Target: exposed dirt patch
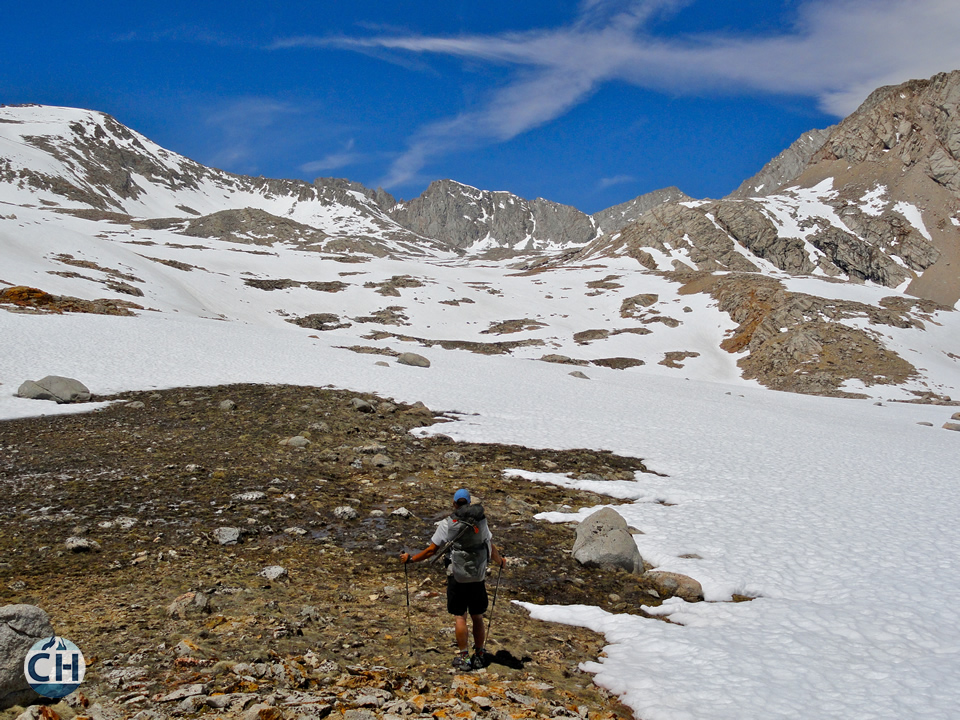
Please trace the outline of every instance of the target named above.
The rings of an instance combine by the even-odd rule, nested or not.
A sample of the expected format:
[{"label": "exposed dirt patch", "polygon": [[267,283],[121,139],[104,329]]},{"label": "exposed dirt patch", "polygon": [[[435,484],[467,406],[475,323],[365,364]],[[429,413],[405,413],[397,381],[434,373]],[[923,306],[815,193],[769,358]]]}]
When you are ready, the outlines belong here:
[{"label": "exposed dirt patch", "polygon": [[277,290],[298,287],[304,287],[316,291],[333,293],[343,291],[350,285],[341,281],[329,281],[325,282],[317,281],[297,281],[289,279],[267,279],[245,278],[244,283],[248,286],[267,291]]},{"label": "exposed dirt patch", "polygon": [[386,325],[410,325],[407,321],[409,318],[402,312],[407,308],[400,306],[391,306],[376,311],[369,316],[362,316],[353,318],[356,322],[363,323],[372,323]]},{"label": "exposed dirt patch", "polygon": [[535,330],[542,327],[547,327],[546,323],[537,320],[526,318],[491,323],[488,329],[481,331],[481,334],[508,334],[530,330]]},{"label": "exposed dirt patch", "polygon": [[145,259],[183,271],[189,272],[195,269],[204,269],[197,266],[170,259],[157,258],[143,255],[140,256]]},{"label": "exposed dirt patch", "polygon": [[601,280],[590,281],[586,283],[587,287],[596,291],[592,293],[587,293],[588,296],[593,296],[603,294],[603,291],[620,289],[624,286],[614,281],[623,277],[619,275],[609,275]]},{"label": "exposed dirt patch", "polygon": [[[487,510],[496,541],[511,560],[501,579],[489,649],[515,665],[494,665],[477,678],[487,691],[504,681],[540,683],[562,694],[566,705],[629,718],[629,712],[592,685],[576,666],[600,652],[600,637],[581,629],[534,622],[510,600],[600,605],[616,612],[637,612],[656,602],[636,576],[581,568],[571,557],[572,529],[535,520],[536,512],[611,503],[610,498],[502,476],[508,467],[622,479],[644,470],[642,460],[587,450],[533,450],[516,446],[456,443],[443,435],[418,439],[410,430],[440,421],[429,410],[352,392],[283,386],[227,386],[125,394],[122,402],[90,414],[0,422],[0,486],[6,499],[0,510],[1,603],[33,603],[48,610],[58,632],[78,643],[91,663],[84,691],[112,700],[131,696],[131,685],[148,697],[188,682],[209,682],[215,691],[269,693],[330,684],[303,662],[308,651],[337,665],[336,678],[350,666],[420,677],[412,692],[449,696],[452,637],[443,605],[443,573],[437,566],[414,565],[406,579],[397,553],[424,548],[436,522],[448,512],[453,490],[467,485]],[[228,670],[236,662],[281,663],[289,676],[243,679]],[[174,620],[166,608],[188,591],[209,597],[211,609]],[[97,541],[101,552],[71,553],[63,544],[71,535]],[[239,528],[240,543],[220,546],[212,534],[217,527]],[[285,567],[289,579],[271,581],[257,574],[271,564]],[[143,674],[128,683],[107,680],[123,667]],[[406,582],[410,586],[413,659],[407,634]],[[300,449],[279,442],[296,434],[310,441]],[[341,519],[333,510],[347,505],[356,511],[356,519]],[[353,408],[356,397],[368,402],[372,413]]]},{"label": "exposed dirt patch", "polygon": [[39,289],[23,286],[13,286],[0,291],[0,308],[13,312],[44,313],[53,313],[60,314],[65,312],[99,314],[122,316],[134,316],[133,310],[144,310],[142,306],[129,301],[109,299],[85,300],[69,296],[61,296],[53,295]]},{"label": "exposed dirt patch", "polygon": [[317,313],[301,317],[289,318],[286,320],[301,327],[322,331],[326,331],[340,329],[350,327],[351,323],[342,321],[338,315],[331,313]]},{"label": "exposed dirt patch", "polygon": [[394,276],[388,280],[380,282],[369,282],[364,284],[365,288],[375,289],[377,293],[386,296],[391,296],[400,297],[400,290],[408,288],[417,288],[425,286],[423,281],[408,275],[401,276]]},{"label": "exposed dirt patch", "polygon": [[658,364],[668,367],[679,369],[683,367],[683,361],[689,358],[699,357],[700,353],[691,351],[670,351],[665,353],[665,357]]},{"label": "exposed dirt patch", "polygon": [[581,366],[586,366],[590,364],[590,362],[586,360],[570,358],[572,357],[559,354],[548,354],[541,356],[540,360],[546,362],[561,364]]},{"label": "exposed dirt patch", "polygon": [[581,331],[574,334],[573,338],[576,343],[580,345],[586,345],[595,340],[605,339],[610,336],[611,331],[606,329],[591,329],[589,330]]},{"label": "exposed dirt patch", "polygon": [[507,354],[519,347],[541,346],[545,344],[543,340],[537,339],[530,339],[514,341],[505,341],[485,343],[475,341],[437,340],[381,331],[377,331],[363,337],[364,339],[379,340],[392,338],[407,342],[415,342],[425,347],[439,346],[445,349],[465,350],[484,355]]},{"label": "exposed dirt patch", "polygon": [[594,365],[606,367],[614,369],[624,369],[644,365],[644,361],[635,358],[625,357],[613,357],[609,358],[603,358],[595,359],[591,361]]}]

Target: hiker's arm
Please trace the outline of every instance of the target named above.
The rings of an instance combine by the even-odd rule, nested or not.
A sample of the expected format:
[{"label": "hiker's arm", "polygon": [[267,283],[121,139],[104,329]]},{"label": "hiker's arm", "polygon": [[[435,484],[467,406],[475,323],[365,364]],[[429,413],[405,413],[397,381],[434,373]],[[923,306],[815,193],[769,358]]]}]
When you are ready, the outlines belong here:
[{"label": "hiker's arm", "polygon": [[491,543],[491,558],[494,563],[502,568],[505,566],[505,559],[500,553],[496,545]]},{"label": "hiker's arm", "polygon": [[409,553],[401,553],[400,558],[402,563],[413,562],[418,562],[431,557],[434,555],[438,548],[437,544],[431,543],[428,547],[421,552],[411,556]]}]

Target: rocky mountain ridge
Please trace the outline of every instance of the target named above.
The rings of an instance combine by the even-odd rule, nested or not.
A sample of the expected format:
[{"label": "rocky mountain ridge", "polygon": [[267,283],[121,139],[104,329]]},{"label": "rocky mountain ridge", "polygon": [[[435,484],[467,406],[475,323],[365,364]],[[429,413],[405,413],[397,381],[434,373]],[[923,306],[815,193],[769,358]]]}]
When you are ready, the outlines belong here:
[{"label": "rocky mountain ridge", "polygon": [[755,175],[743,182],[727,199],[743,199],[773,194],[784,185],[793,181],[801,174],[815,153],[821,148],[836,126],[831,126],[824,129],[814,129],[803,134],[787,148],[770,161]]},{"label": "rocky mountain ridge", "polygon": [[[338,249],[382,255],[392,253],[461,255],[473,249],[482,252],[500,248],[525,252],[563,249],[584,244],[598,235],[595,220],[577,209],[542,199],[527,200],[506,192],[482,191],[447,179],[434,182],[416,199],[400,201],[381,189],[372,190],[356,182],[337,178],[319,178],[312,182],[243,176],[209,168],[162,148],[107,115],[90,111],[36,106],[0,107],[0,121],[8,150],[0,155],[0,181],[29,194],[42,194],[46,205],[72,211],[111,213],[115,222],[127,217],[178,226],[176,221],[232,212],[231,232],[219,230],[223,215],[208,222],[190,224],[191,233],[205,226],[213,237],[240,239],[250,234],[268,237],[272,229],[265,213],[305,225],[328,237]],[[262,211],[254,228],[246,228],[246,217],[235,212],[248,209]],[[289,236],[281,219],[274,219],[278,240]],[[311,243],[325,248],[322,240]]]},{"label": "rocky mountain ridge", "polygon": [[[669,203],[652,209],[633,224],[599,239],[573,258],[576,262],[603,255],[630,255],[652,270],[746,270],[752,272],[780,271],[793,275],[818,275],[879,284],[946,305],[954,305],[960,296],[960,70],[926,80],[878,90],[854,113],[832,129],[822,143],[820,134],[808,134],[733,195],[724,200]],[[807,154],[809,159],[799,173],[794,169]],[[762,195],[768,185],[780,187],[775,193]],[[754,197],[743,195],[752,188]]]}]

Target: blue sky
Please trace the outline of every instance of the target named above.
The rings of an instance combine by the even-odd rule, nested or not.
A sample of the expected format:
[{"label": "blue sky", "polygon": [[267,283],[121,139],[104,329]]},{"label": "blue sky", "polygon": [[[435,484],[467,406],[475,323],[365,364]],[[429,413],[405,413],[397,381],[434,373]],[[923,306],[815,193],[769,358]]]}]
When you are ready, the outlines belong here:
[{"label": "blue sky", "polygon": [[79,106],[104,111],[164,146],[201,162],[235,172],[276,177],[342,176],[410,199],[435,178],[450,178],[479,187],[564,202],[591,213],[661,187],[676,185],[696,198],[724,196],[807,129],[828,126],[853,110],[874,87],[960,68],[960,10],[956,0],[539,0],[344,2],[309,0],[296,2],[102,2],[9,3],[0,26],[0,102]]}]

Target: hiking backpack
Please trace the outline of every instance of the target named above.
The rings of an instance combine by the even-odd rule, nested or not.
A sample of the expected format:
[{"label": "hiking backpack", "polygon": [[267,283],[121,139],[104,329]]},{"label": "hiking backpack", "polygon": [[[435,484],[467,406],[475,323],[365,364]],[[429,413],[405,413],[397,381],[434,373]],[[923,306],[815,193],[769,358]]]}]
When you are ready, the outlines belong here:
[{"label": "hiking backpack", "polygon": [[465,506],[456,510],[451,517],[457,532],[450,544],[449,552],[452,575],[457,582],[476,582],[485,580],[489,551],[488,544],[481,533],[481,526],[485,519],[483,507],[479,504]]}]

